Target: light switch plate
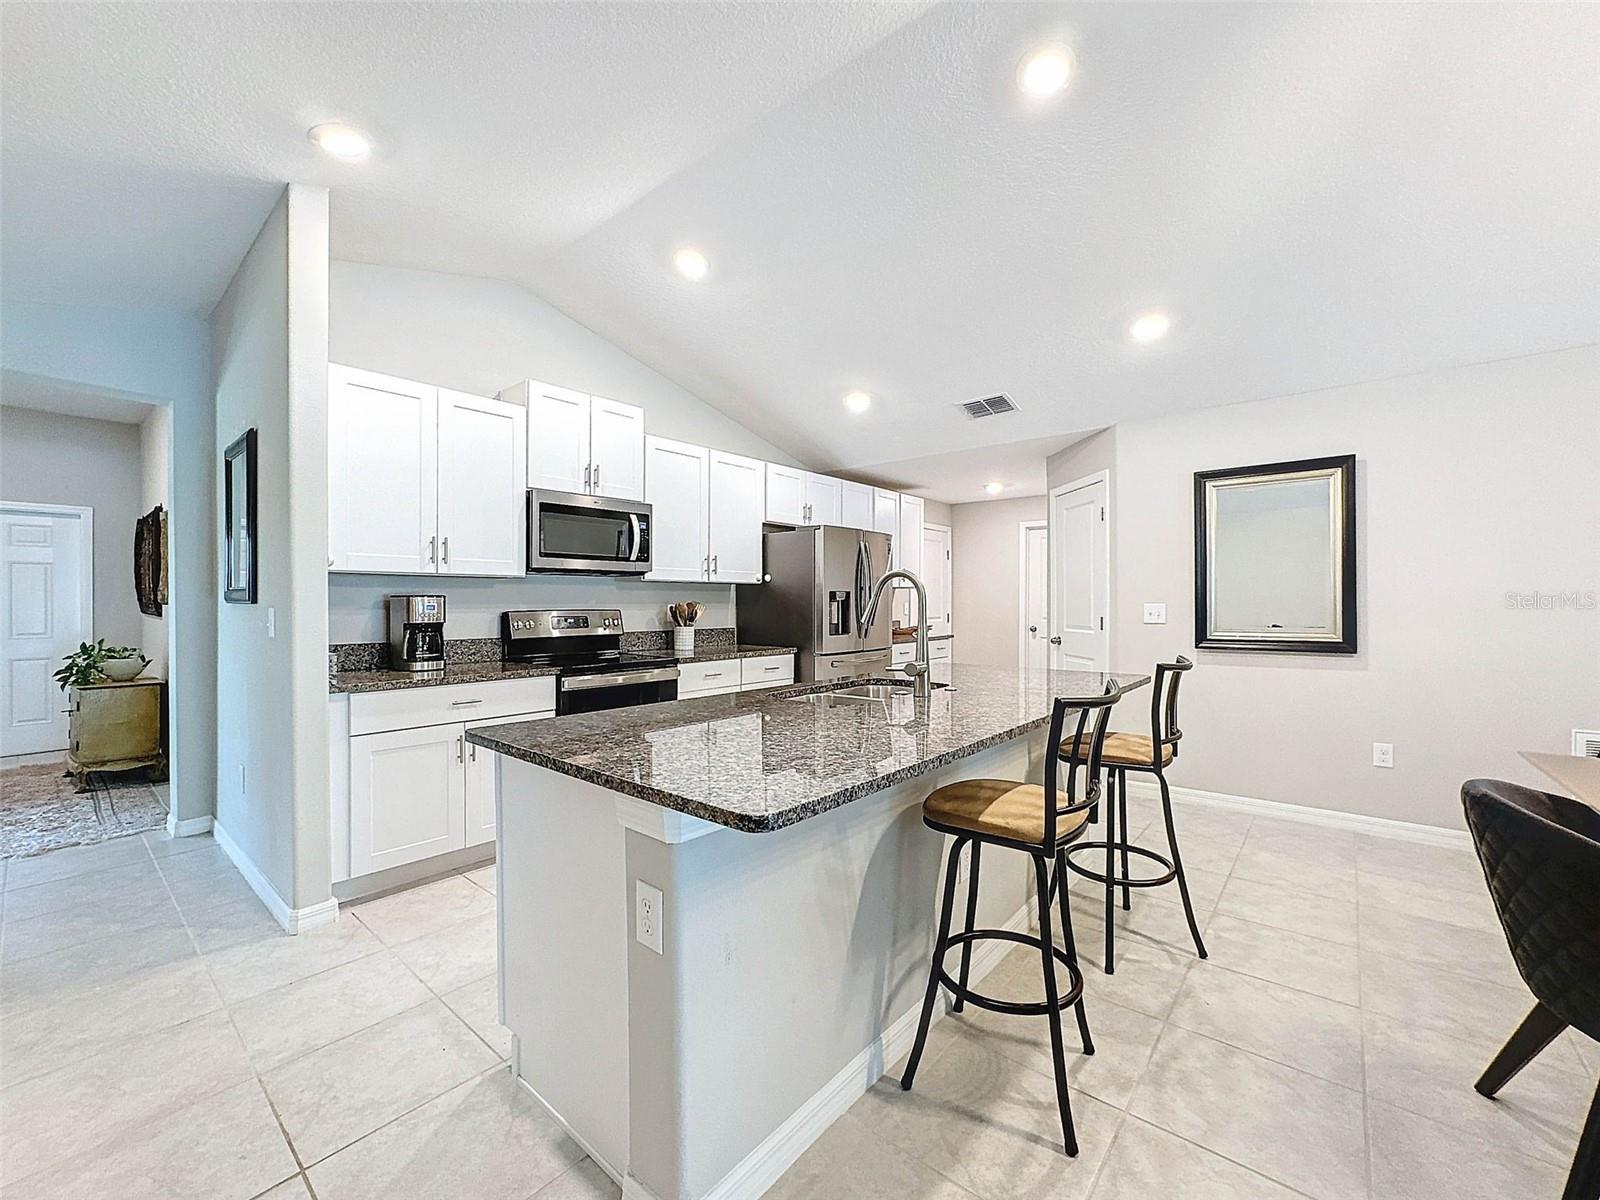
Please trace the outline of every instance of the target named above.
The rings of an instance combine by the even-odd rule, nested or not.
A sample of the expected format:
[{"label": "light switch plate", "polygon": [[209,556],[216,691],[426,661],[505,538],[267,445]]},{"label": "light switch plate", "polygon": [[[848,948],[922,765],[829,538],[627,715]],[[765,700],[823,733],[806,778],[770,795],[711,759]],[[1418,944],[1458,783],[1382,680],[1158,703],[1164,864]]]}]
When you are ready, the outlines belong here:
[{"label": "light switch plate", "polygon": [[663,896],[659,889],[640,880],[636,880],[636,941],[658,954],[663,954],[662,921]]},{"label": "light switch plate", "polygon": [[1373,747],[1373,766],[1383,768],[1394,768],[1394,745],[1390,743],[1374,742]]},{"label": "light switch plate", "polygon": [[1143,624],[1165,624],[1167,620],[1165,603],[1145,603],[1144,608]]},{"label": "light switch plate", "polygon": [[276,633],[276,616],[274,607],[268,607],[266,611],[266,630],[268,639],[275,639]]}]

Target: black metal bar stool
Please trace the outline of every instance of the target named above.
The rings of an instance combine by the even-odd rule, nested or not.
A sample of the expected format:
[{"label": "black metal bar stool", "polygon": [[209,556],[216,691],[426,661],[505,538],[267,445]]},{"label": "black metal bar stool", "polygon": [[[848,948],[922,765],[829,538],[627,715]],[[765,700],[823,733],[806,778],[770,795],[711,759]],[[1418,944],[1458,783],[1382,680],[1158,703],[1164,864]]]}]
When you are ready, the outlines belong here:
[{"label": "black metal bar stool", "polygon": [[[941,984],[954,995],[956,1012],[967,1002],[997,1013],[1048,1017],[1059,1109],[1067,1155],[1076,1156],[1078,1149],[1070,1108],[1061,1026],[1061,1010],[1074,1005],[1084,1054],[1095,1052],[1083,1003],[1083,977],[1077,963],[1065,882],[1065,847],[1082,834],[1089,808],[1099,800],[1099,763],[1111,709],[1123,692],[1111,683],[1104,695],[1085,700],[1054,700],[1043,786],[998,779],[965,780],[936,789],[923,802],[924,821],[932,830],[955,837],[947,862],[938,930],[917,1036],[902,1079],[902,1089],[910,1090],[925,1044]],[[980,848],[983,843],[1021,851],[1032,857],[1039,901],[1039,935],[975,927]],[[984,940],[1004,940],[1039,949],[1046,997],[1042,1002],[997,1000],[969,989],[968,983],[972,943]],[[1059,746],[1068,709],[1077,710],[1075,739],[1088,748],[1082,798],[1077,796],[1078,763],[1069,761],[1065,796],[1060,793],[1058,777],[1061,758],[1052,748]],[[965,932],[950,934],[960,854],[970,842],[972,851]],[[1059,886],[1064,950],[1053,943],[1049,902]],[[947,953],[958,945],[962,951],[959,979],[953,979],[943,964]],[[1070,984],[1064,992],[1058,990],[1054,964],[1064,965]]]},{"label": "black metal bar stool", "polygon": [[[1497,780],[1477,779],[1463,785],[1462,798],[1468,824],[1514,962],[1537,1003],[1474,1085],[1479,1094],[1492,1098],[1568,1026],[1600,1041],[1600,813],[1580,801]],[[1598,1088],[1580,1137],[1562,1200],[1593,1200],[1600,1195],[1600,1092]]]},{"label": "black metal bar stool", "polygon": [[[1191,669],[1194,663],[1181,655],[1174,663],[1157,663],[1152,694],[1150,736],[1116,732],[1105,737],[1102,755],[1107,777],[1105,841],[1078,841],[1067,852],[1067,864],[1073,872],[1103,884],[1106,890],[1106,930],[1105,973],[1114,974],[1114,909],[1116,888],[1121,887],[1123,908],[1131,909],[1131,888],[1153,888],[1176,881],[1198,956],[1203,959],[1208,957],[1194,913],[1178,847],[1169,788],[1163,770],[1175,759],[1182,734],[1177,723],[1178,690],[1183,673]],[[1126,775],[1130,771],[1153,774],[1160,787],[1170,858],[1130,842],[1127,834]],[[1088,762],[1094,746],[1085,744],[1081,736],[1059,743],[1060,755],[1072,763]],[[1130,872],[1130,858],[1142,858],[1162,868],[1159,874],[1134,878]],[[1104,852],[1104,871],[1096,871],[1080,863],[1075,857],[1097,849]]]}]

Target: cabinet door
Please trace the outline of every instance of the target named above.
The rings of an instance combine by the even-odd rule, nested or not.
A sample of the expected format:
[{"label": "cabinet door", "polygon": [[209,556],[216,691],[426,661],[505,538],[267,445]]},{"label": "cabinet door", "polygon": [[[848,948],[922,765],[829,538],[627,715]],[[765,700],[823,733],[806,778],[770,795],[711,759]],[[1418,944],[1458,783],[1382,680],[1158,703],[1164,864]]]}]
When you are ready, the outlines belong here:
[{"label": "cabinet door", "polygon": [[464,748],[462,724],[440,726],[350,737],[350,875],[362,875],[459,849],[465,845]]},{"label": "cabinet door", "polygon": [[526,466],[525,411],[520,405],[439,389],[438,494],[439,569],[442,573],[484,576],[523,576],[526,572],[525,518]]},{"label": "cabinet door", "polygon": [[646,498],[652,507],[652,569],[646,579],[673,581],[703,581],[708,578],[709,564],[708,531],[708,481],[709,453],[705,448],[654,437],[646,437]]},{"label": "cabinet door", "polygon": [[768,463],[766,467],[765,521],[777,524],[798,525],[804,524],[804,496],[806,472],[802,470]]},{"label": "cabinet door", "polygon": [[809,525],[840,525],[842,521],[842,497],[843,481],[835,478],[807,473],[805,490],[805,523]]},{"label": "cabinet door", "polygon": [[357,572],[431,574],[437,570],[437,388],[342,366],[329,366],[329,500],[330,570]]},{"label": "cabinet door", "polygon": [[874,519],[872,527],[878,532],[891,534],[891,546],[889,562],[886,569],[892,569],[898,566],[899,522],[900,497],[898,493],[882,489],[874,489]]},{"label": "cabinet door", "polygon": [[[494,841],[496,829],[497,773],[494,753],[469,743],[465,747],[466,756],[464,782],[465,790],[465,845],[472,846]],[[508,720],[471,722],[464,725],[467,730],[509,723],[544,719],[555,715],[553,710],[522,715]]]},{"label": "cabinet door", "polygon": [[875,508],[875,489],[871,486],[844,480],[842,487],[842,524],[847,527],[868,530],[874,529]]},{"label": "cabinet door", "polygon": [[568,389],[532,382],[526,384],[527,474],[529,487],[573,493],[587,492],[590,473],[590,396]]},{"label": "cabinet door", "polygon": [[[921,578],[923,574],[923,499],[903,494],[900,499],[900,528],[896,543],[895,567],[909,571]],[[916,620],[923,620],[923,616],[916,616]]]},{"label": "cabinet door", "polygon": [[717,451],[710,451],[709,548],[711,559],[709,576],[713,581],[731,583],[760,583],[763,568],[762,515],[764,508],[765,464],[760,461]]},{"label": "cabinet door", "polygon": [[591,492],[618,499],[643,500],[645,493],[645,430],[644,411],[641,407],[594,396],[591,400],[590,454],[592,463]]}]

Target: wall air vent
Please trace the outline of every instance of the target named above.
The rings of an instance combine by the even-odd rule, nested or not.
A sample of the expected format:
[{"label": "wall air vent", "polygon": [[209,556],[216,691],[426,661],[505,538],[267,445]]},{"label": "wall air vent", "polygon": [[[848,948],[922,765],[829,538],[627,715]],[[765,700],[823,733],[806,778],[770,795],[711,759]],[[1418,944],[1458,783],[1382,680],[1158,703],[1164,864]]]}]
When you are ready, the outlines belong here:
[{"label": "wall air vent", "polygon": [[977,419],[1016,411],[1016,404],[1004,393],[984,398],[972,400],[959,405],[970,419]]},{"label": "wall air vent", "polygon": [[1600,758],[1600,730],[1586,730],[1576,729],[1572,731],[1573,736],[1572,753],[1577,756]]}]

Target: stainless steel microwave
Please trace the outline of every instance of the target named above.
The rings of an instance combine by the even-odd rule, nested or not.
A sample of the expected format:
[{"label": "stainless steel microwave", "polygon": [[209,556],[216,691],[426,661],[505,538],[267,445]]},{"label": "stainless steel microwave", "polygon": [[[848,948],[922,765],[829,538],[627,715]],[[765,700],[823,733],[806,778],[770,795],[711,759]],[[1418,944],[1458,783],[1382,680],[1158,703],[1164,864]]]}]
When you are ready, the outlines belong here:
[{"label": "stainless steel microwave", "polygon": [[528,489],[527,498],[528,573],[643,574],[651,570],[652,514],[650,504],[595,495]]}]

